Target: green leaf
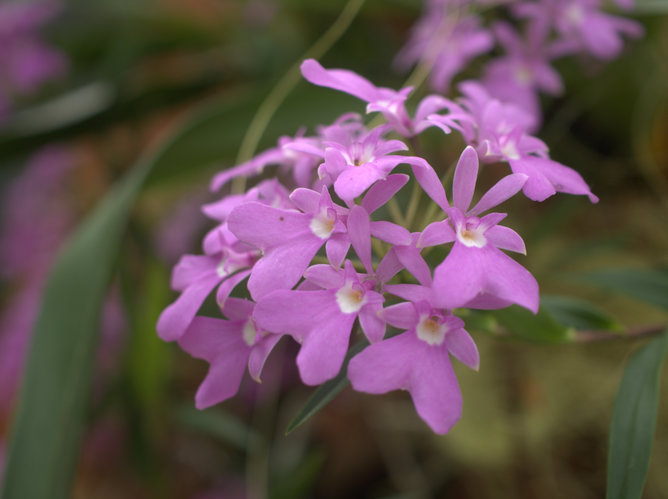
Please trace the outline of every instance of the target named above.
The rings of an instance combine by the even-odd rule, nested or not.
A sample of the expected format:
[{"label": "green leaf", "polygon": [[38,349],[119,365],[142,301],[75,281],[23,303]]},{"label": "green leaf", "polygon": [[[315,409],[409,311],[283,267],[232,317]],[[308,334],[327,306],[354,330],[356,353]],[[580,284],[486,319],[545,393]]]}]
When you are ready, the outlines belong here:
[{"label": "green leaf", "polygon": [[668,13],[668,0],[637,0],[636,4],[634,8],[634,12],[641,14],[663,14]]},{"label": "green leaf", "polygon": [[544,295],[541,298],[541,305],[559,322],[563,325],[583,330],[605,330],[609,331],[620,332],[624,330],[623,326],[613,318],[593,305],[585,301],[566,296]]},{"label": "green leaf", "polygon": [[575,277],[580,281],[621,292],[640,300],[668,310],[668,271],[664,270],[629,269],[606,269],[580,273]]},{"label": "green leaf", "polygon": [[156,153],[139,163],[121,180],[78,228],[58,256],[46,284],[41,310],[34,329],[16,416],[13,424],[8,459],[3,486],[3,498],[59,499],[69,497],[72,478],[75,470],[80,438],[83,430],[98,333],[100,311],[114,267],[131,208],[149,172],[164,166],[173,154],[185,155],[183,148],[192,142],[192,130],[200,131],[201,116],[196,116]]},{"label": "green leaf", "polygon": [[312,493],[313,487],[322,471],[327,458],[326,453],[321,450],[311,452],[300,460],[297,465],[277,473],[271,483],[269,499],[294,499],[311,497]]},{"label": "green leaf", "polygon": [[489,313],[498,321],[498,323],[512,335],[531,341],[543,343],[559,343],[569,341],[572,339],[574,333],[572,329],[561,324],[542,306],[536,315],[528,310],[516,305],[513,305],[504,309],[494,311]]},{"label": "green leaf", "polygon": [[659,400],[659,376],[668,345],[668,328],[662,335],[646,344],[631,357],[624,373],[614,405],[610,434],[608,460],[607,490],[606,499],[637,499],[641,497],[648,469],[656,423]]},{"label": "green leaf", "polygon": [[182,427],[196,431],[218,439],[224,443],[233,445],[242,451],[252,448],[263,439],[260,434],[242,421],[217,407],[211,408],[204,410],[199,410],[190,405],[178,407],[174,410],[173,414],[176,420]]},{"label": "green leaf", "polygon": [[369,343],[365,340],[357,343],[349,349],[341,369],[337,376],[318,387],[298,414],[291,422],[286,430],[286,436],[304,423],[326,405],[348,385],[349,381],[347,377],[347,366],[350,359],[365,348]]}]

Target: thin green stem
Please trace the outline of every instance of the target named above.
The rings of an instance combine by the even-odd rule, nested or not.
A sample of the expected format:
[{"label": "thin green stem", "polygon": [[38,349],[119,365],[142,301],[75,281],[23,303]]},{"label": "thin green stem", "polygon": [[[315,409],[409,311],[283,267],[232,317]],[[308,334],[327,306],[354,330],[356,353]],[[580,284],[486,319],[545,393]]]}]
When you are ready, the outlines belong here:
[{"label": "thin green stem", "polygon": [[278,108],[299,81],[301,60],[309,58],[321,58],[347,30],[359,12],[365,0],[349,0],[340,15],[330,27],[304,54],[303,58],[296,62],[283,76],[261,104],[251,122],[242,141],[236,160],[237,164],[247,161],[254,155],[260,140],[265,131],[268,124]]}]

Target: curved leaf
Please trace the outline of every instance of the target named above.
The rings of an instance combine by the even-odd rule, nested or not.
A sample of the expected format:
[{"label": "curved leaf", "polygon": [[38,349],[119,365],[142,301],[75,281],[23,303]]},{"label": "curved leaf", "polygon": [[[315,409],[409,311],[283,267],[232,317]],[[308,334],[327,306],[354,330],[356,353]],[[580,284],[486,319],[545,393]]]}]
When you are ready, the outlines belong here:
[{"label": "curved leaf", "polygon": [[641,497],[648,469],[656,422],[659,400],[659,376],[668,345],[668,328],[662,335],[646,344],[631,357],[624,373],[615,402],[611,425],[608,456],[607,499],[637,499]]},{"label": "curved leaf", "polygon": [[541,305],[559,322],[563,325],[583,330],[602,330],[615,332],[619,332],[623,331],[623,326],[607,314],[588,302],[571,297],[551,295],[543,295],[541,298]]},{"label": "curved leaf", "polygon": [[12,432],[3,490],[3,498],[63,499],[70,496],[70,487],[76,464],[79,443],[83,429],[97,340],[100,311],[114,267],[131,208],[148,174],[166,164],[172,154],[184,154],[182,149],[191,143],[193,130],[200,133],[202,119],[199,114],[158,151],[138,164],[121,180],[78,228],[58,256],[47,282],[40,313],[35,326]]}]

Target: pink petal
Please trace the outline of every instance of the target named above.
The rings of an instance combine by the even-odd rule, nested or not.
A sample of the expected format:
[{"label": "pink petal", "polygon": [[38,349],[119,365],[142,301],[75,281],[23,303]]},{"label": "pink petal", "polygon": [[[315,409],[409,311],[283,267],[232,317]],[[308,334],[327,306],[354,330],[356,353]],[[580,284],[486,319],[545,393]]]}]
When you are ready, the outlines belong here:
[{"label": "pink petal", "polygon": [[455,241],[456,239],[456,235],[448,219],[442,221],[429,224],[422,232],[418,240],[417,247],[421,248],[439,245]]},{"label": "pink petal", "polygon": [[476,184],[478,172],[478,157],[474,147],[467,146],[460,157],[455,170],[453,182],[453,205],[458,208],[463,212],[466,212],[471,202],[474,192]]},{"label": "pink petal", "polygon": [[526,248],[524,242],[517,232],[507,227],[497,225],[492,227],[485,232],[485,236],[489,242],[497,248],[517,252],[526,255]]},{"label": "pink petal", "polygon": [[395,249],[398,259],[411,274],[415,277],[418,282],[424,286],[431,287],[432,283],[431,272],[430,268],[420,254],[420,253],[414,246],[396,246]]},{"label": "pink petal", "polygon": [[329,239],[326,244],[326,254],[329,261],[334,267],[340,267],[347,255],[351,244],[347,234],[335,233]]},{"label": "pink petal", "polygon": [[341,369],[348,347],[350,335],[356,315],[335,313],[333,309],[330,309],[330,314],[321,321],[309,333],[305,338],[297,358],[297,363],[302,381],[308,385],[319,385],[336,376]]},{"label": "pink petal", "polygon": [[505,201],[519,192],[527,181],[528,176],[520,173],[516,173],[507,176],[498,181],[495,185],[486,192],[475,206],[469,213],[473,215],[477,215],[494,207]]},{"label": "pink petal", "polygon": [[381,316],[387,323],[396,328],[406,330],[413,328],[417,324],[418,320],[414,304],[411,302],[403,302],[384,308],[381,314]]},{"label": "pink petal", "polygon": [[461,328],[447,333],[445,339],[445,343],[449,352],[461,362],[472,369],[477,371],[479,368],[479,353],[476,345],[468,332],[465,329]]},{"label": "pink petal", "polygon": [[201,410],[216,404],[234,396],[238,392],[242,377],[246,367],[247,359],[247,355],[235,355],[226,355],[220,359],[216,359],[211,365],[207,375],[197,391],[195,398],[195,404],[197,408]]},{"label": "pink petal", "polygon": [[415,157],[406,157],[406,163],[411,164],[413,173],[417,181],[430,198],[436,202],[444,211],[449,206],[443,186],[438,176],[432,167],[424,159]]},{"label": "pink petal", "polygon": [[441,347],[430,347],[424,343],[423,352],[418,362],[415,363],[411,377],[409,390],[418,414],[437,434],[445,434],[460,419],[462,407],[462,398],[455,374],[446,350]]},{"label": "pink petal", "polygon": [[312,327],[325,323],[338,308],[333,291],[326,290],[306,291],[279,290],[271,293],[259,300],[255,307],[253,317],[258,327],[266,331],[281,334],[288,334],[301,343],[308,334]]},{"label": "pink petal", "polygon": [[432,289],[421,285],[411,284],[394,284],[392,285],[387,285],[383,288],[389,293],[409,301],[415,302],[422,301],[430,301],[432,297]]},{"label": "pink petal", "polygon": [[403,269],[403,266],[397,257],[393,247],[391,248],[384,257],[383,257],[376,270],[376,276],[381,283],[384,283],[390,280],[396,274]]},{"label": "pink petal", "polygon": [[383,170],[373,163],[368,163],[364,165],[348,167],[337,177],[334,183],[334,189],[337,195],[342,199],[346,201],[351,201],[359,196],[376,181],[385,178],[386,174]]},{"label": "pink petal", "polygon": [[440,307],[450,309],[460,307],[484,290],[486,267],[484,261],[484,255],[480,248],[469,248],[456,241],[449,254],[444,260],[434,271],[433,287],[434,293],[434,303]]},{"label": "pink petal", "polygon": [[220,258],[203,255],[183,255],[173,270],[171,278],[171,288],[178,291],[182,291],[187,287],[196,281],[201,279],[208,274],[216,273],[217,266],[220,262]]},{"label": "pink petal", "polygon": [[236,207],[229,216],[228,225],[231,232],[240,240],[253,245],[263,250],[282,243],[300,234],[307,233],[311,234],[310,226],[311,216],[306,214],[274,208],[270,206],[254,202]]},{"label": "pink petal", "polygon": [[291,201],[304,213],[317,213],[319,210],[319,205],[321,197],[320,192],[304,188],[297,188],[289,196]]},{"label": "pink petal", "polygon": [[535,314],[538,310],[539,304],[539,295],[538,284],[535,279],[527,270],[514,260],[488,244],[484,249],[485,264],[487,275],[487,283],[484,290],[497,297],[515,303],[528,309]]},{"label": "pink petal", "polygon": [[313,84],[343,91],[368,102],[376,99],[378,93],[378,89],[366,79],[351,71],[338,69],[325,69],[316,61],[312,59],[307,59],[302,63],[300,68],[303,76],[308,81]]},{"label": "pink petal", "polygon": [[517,160],[510,160],[509,162],[513,171],[517,173],[522,173],[528,176],[528,178],[523,186],[523,193],[530,199],[536,201],[542,201],[555,194],[556,190],[550,181],[540,170],[535,167],[534,161],[537,157],[530,156],[525,158],[521,158]]},{"label": "pink petal", "polygon": [[421,349],[416,348],[412,333],[404,333],[371,345],[352,358],[348,366],[348,376],[354,389],[361,392],[376,394],[381,394],[400,389],[409,389],[411,373],[415,365],[420,362]]},{"label": "pink petal", "polygon": [[293,239],[288,243],[266,250],[263,257],[258,260],[252,270],[248,284],[248,288],[254,300],[258,300],[269,292],[279,289],[290,289],[298,282],[316,254],[325,241],[312,234],[305,234]]},{"label": "pink petal", "polygon": [[370,214],[382,206],[392,198],[406,183],[410,178],[404,174],[393,174],[382,180],[380,180],[370,187],[361,204],[364,209]]},{"label": "pink petal", "polygon": [[370,223],[369,216],[366,210],[360,206],[353,206],[350,211],[347,222],[349,238],[356,253],[368,273],[372,273],[373,269],[371,259],[371,242]]},{"label": "pink petal", "polygon": [[176,300],[161,313],[156,326],[158,334],[163,341],[174,341],[181,337],[192,321],[203,302],[219,282],[221,278],[214,274],[187,287]]},{"label": "pink petal", "polygon": [[228,298],[234,289],[238,285],[250,275],[251,269],[242,270],[224,279],[216,291],[216,301],[219,307],[223,307],[225,304]]},{"label": "pink petal", "polygon": [[210,363],[222,352],[231,351],[246,355],[250,349],[243,340],[242,331],[244,321],[231,321],[200,316],[195,318],[178,341],[180,347],[194,357],[206,360]]},{"label": "pink petal", "polygon": [[402,226],[386,221],[376,221],[370,223],[371,234],[378,239],[396,245],[411,245],[412,239],[410,232]]},{"label": "pink petal", "polygon": [[259,339],[251,349],[248,360],[248,367],[249,373],[254,380],[261,383],[261,375],[265,362],[275,346],[282,337],[282,335],[272,334],[267,334],[267,335]]},{"label": "pink petal", "polygon": [[381,340],[382,340],[385,334],[385,321],[380,318],[379,313],[382,309],[381,304],[375,304],[371,306],[365,306],[360,310],[359,315],[360,326],[370,343],[376,343]]},{"label": "pink petal", "polygon": [[305,278],[309,281],[324,289],[338,288],[344,285],[342,273],[338,270],[330,265],[324,264],[310,266],[305,273]]}]

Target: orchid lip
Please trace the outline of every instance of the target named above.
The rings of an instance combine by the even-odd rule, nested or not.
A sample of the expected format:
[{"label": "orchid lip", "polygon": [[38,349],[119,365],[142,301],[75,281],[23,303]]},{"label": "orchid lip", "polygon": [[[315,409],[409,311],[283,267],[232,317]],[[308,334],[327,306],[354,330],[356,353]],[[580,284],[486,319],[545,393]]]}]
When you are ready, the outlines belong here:
[{"label": "orchid lip", "polygon": [[322,239],[328,239],[334,230],[335,221],[336,221],[334,217],[329,216],[329,215],[325,209],[318,214],[313,217],[309,225],[311,232],[318,237]]},{"label": "orchid lip", "polygon": [[258,332],[252,319],[250,318],[244,323],[242,331],[242,336],[245,342],[249,347],[253,346],[256,340]]},{"label": "orchid lip", "polygon": [[342,313],[350,314],[358,312],[366,302],[366,297],[364,291],[358,286],[353,285],[353,283],[349,281],[336,292],[336,301]]},{"label": "orchid lip", "polygon": [[430,315],[422,315],[416,329],[417,337],[431,346],[440,346],[444,341],[448,329],[446,324],[442,322],[441,318],[436,315],[428,316]]}]

